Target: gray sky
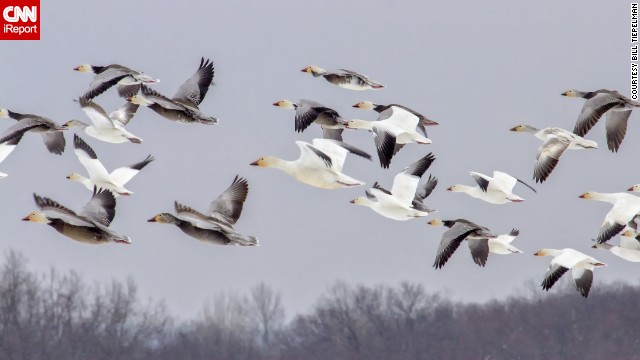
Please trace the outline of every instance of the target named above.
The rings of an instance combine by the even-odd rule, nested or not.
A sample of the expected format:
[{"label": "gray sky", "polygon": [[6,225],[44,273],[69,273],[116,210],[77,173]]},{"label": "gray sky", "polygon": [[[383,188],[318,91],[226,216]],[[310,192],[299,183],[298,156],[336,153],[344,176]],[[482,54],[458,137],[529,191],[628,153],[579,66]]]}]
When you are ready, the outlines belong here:
[{"label": "gray sky", "polygon": [[[530,182],[538,139],[507,130],[520,122],[540,127],[557,126],[572,130],[583,101],[559,96],[564,90],[610,88],[629,95],[629,3],[596,1],[496,2],[301,1],[189,2],[189,6],[153,1],[112,1],[108,5],[76,0],[41,4],[41,41],[2,42],[0,107],[47,116],[61,123],[73,118],[88,121],[73,100],[87,88],[92,76],[71,71],[77,64],[123,64],[162,79],[153,89],[170,96],[196,69],[201,56],[212,58],[216,66],[215,83],[200,109],[221,119],[214,127],[175,124],[142,107],[128,129],[145,140],[143,144],[106,144],[83,135],[109,170],[142,160],[149,152],[158,158],[126,186],[136,194],[119,200],[113,229],[132,237],[134,245],[87,246],[67,239],[49,227],[18,221],[34,209],[33,191],[78,210],[91,196],[80,184],[64,179],[70,172],[85,172],[69,145],[61,158],[47,152],[39,137],[29,133],[0,169],[10,175],[0,183],[2,249],[16,248],[27,256],[33,269],[75,269],[89,280],[134,278],[142,295],[165,300],[174,314],[192,316],[217,292],[243,292],[261,280],[281,291],[289,314],[307,309],[324,289],[336,279],[363,284],[421,282],[429,291],[444,291],[455,300],[479,301],[520,292],[526,280],[540,281],[550,259],[530,255],[541,247],[575,247],[611,265],[597,271],[594,292],[601,281],[636,281],[636,266],[589,247],[610,205],[577,199],[585,191],[619,192],[640,181],[636,165],[640,145],[637,113],[631,116],[628,134],[618,154],[607,152],[603,120],[585,137],[599,142],[600,150],[566,152],[551,177],[534,194],[521,185],[514,190],[528,201],[498,206],[444,190],[454,183],[472,184],[468,171],[502,170]],[[294,140],[309,141],[322,133],[314,126],[301,135],[293,131],[293,112],[271,106],[273,101],[284,99],[314,99],[338,110],[344,117],[374,120],[377,114],[350,108],[356,101],[395,102],[414,108],[442,124],[428,130],[433,145],[409,145],[394,158],[389,171],[358,157],[347,158],[345,173],[370,184],[377,180],[387,188],[398,171],[430,151],[438,158],[430,170],[441,182],[426,204],[439,210],[436,217],[470,219],[502,234],[517,226],[522,234],[514,243],[526,254],[509,256],[491,255],[486,268],[475,266],[465,244],[439,272],[431,267],[443,228],[428,227],[425,219],[397,223],[348,202],[366,189],[322,190],[303,185],[276,170],[251,167],[247,164],[265,154],[293,160],[299,155]],[[160,211],[172,211],[174,199],[203,211],[237,174],[249,179],[250,192],[237,230],[260,237],[260,248],[217,247],[191,239],[174,227],[145,222]],[[341,68],[358,70],[387,86],[381,91],[348,91],[298,71],[311,63],[330,70]],[[367,132],[345,132],[345,140],[376,155],[371,137]],[[121,104],[114,91],[95,99],[109,111]]]}]

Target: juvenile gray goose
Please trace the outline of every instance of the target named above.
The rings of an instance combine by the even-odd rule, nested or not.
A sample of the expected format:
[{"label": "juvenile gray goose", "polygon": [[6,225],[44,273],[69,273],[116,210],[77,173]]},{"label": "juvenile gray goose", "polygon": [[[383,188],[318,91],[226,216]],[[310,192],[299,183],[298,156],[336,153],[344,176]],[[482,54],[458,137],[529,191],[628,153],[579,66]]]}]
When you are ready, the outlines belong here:
[{"label": "juvenile gray goose", "polygon": [[155,83],[160,81],[139,71],[117,64],[113,64],[106,66],[100,66],[87,64],[83,64],[72,69],[84,73],[92,73],[96,74],[91,83],[89,88],[82,97],[91,99],[101,94],[116,84],[118,85],[117,91],[121,97],[129,97],[135,95],[139,89],[139,84],[146,83]]},{"label": "juvenile gray goose", "polygon": [[315,77],[322,77],[329,82],[339,87],[351,90],[368,90],[370,89],[375,90],[384,88],[384,85],[371,80],[367,76],[350,70],[340,69],[341,73],[331,72],[314,65],[310,65],[300,71],[310,74]]},{"label": "juvenile gray goose", "polygon": [[115,210],[116,202],[112,193],[105,189],[100,190],[94,188],[93,196],[87,204],[77,213],[61,205],[57,202],[48,198],[34,194],[34,200],[41,211],[35,211],[21,220],[47,224],[63,235],[77,241],[89,244],[102,244],[112,242],[130,244],[131,242],[130,238],[119,234],[108,228],[115,215]]},{"label": "juvenile gray goose", "polygon": [[640,107],[640,103],[631,100],[616,91],[601,89],[594,91],[586,92],[573,89],[560,94],[569,97],[580,97],[586,99],[576,122],[575,127],[573,132],[580,136],[586,135],[591,128],[597,123],[602,116],[606,114],[606,135],[608,148],[613,152],[617,152],[626,134],[628,120],[631,113],[632,109]]},{"label": "juvenile gray goose", "polygon": [[214,125],[218,123],[218,119],[206,115],[199,110],[198,106],[204,99],[212,82],[214,75],[214,69],[213,64],[210,60],[202,58],[198,70],[185,82],[180,87],[176,93],[171,99],[143,85],[141,87],[141,95],[137,94],[128,98],[128,101],[138,105],[147,106],[158,114],[167,119],[186,124],[195,123],[199,123],[209,125]]},{"label": "juvenile gray goose", "polygon": [[198,240],[219,245],[257,246],[259,242],[255,236],[249,236],[238,233],[233,227],[241,215],[244,202],[248,194],[248,182],[244,179],[236,176],[229,187],[211,203],[208,215],[203,214],[189,207],[176,202],[174,204],[177,216],[167,213],[160,213],[147,221],[175,225],[186,234]]},{"label": "juvenile gray goose", "polygon": [[434,226],[447,226],[449,229],[443,233],[437,252],[436,258],[433,266],[437,269],[442,268],[457,249],[464,239],[468,240],[468,244],[471,252],[472,257],[475,263],[481,266],[485,265],[488,257],[489,249],[488,240],[498,238],[488,228],[479,225],[465,219],[447,220],[434,219],[427,223]]},{"label": "juvenile gray goose", "polygon": [[11,118],[18,121],[15,125],[11,126],[5,133],[5,136],[12,133],[21,131],[22,129],[26,129],[31,132],[40,133],[45,145],[50,152],[55,154],[60,155],[64,152],[66,142],[62,131],[67,129],[68,127],[59,125],[50,119],[45,117],[31,114],[22,114],[11,111],[7,109],[0,109],[0,118]]},{"label": "juvenile gray goose", "polygon": [[281,100],[274,103],[273,105],[282,108],[295,110],[295,132],[302,132],[313,123],[314,123],[320,126],[324,129],[344,129],[345,127],[346,120],[341,117],[336,110],[332,109],[312,100],[301,99],[296,103],[289,100]]}]

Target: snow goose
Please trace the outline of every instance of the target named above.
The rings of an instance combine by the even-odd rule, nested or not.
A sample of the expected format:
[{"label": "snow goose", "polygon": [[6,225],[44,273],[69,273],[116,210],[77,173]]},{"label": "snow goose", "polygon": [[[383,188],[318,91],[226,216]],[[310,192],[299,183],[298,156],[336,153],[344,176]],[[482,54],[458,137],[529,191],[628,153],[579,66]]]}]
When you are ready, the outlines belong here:
[{"label": "snow goose", "polygon": [[488,255],[488,239],[496,238],[496,235],[492,234],[488,228],[479,225],[465,219],[448,220],[434,219],[427,223],[433,226],[447,226],[449,229],[443,233],[437,252],[436,258],[433,266],[437,269],[442,268],[464,240],[467,239],[471,253],[474,262],[481,266],[485,265]]},{"label": "snow goose", "polygon": [[64,125],[60,126],[49,118],[31,114],[22,114],[11,111],[7,109],[0,109],[0,118],[10,118],[18,121],[16,124],[7,129],[5,136],[15,132],[19,132],[23,129],[28,129],[27,131],[41,134],[44,143],[50,153],[61,155],[64,151],[66,142],[62,131],[68,128]]},{"label": "snow goose", "polygon": [[301,141],[295,141],[300,150],[300,156],[297,160],[289,161],[271,156],[264,156],[253,162],[249,165],[264,167],[271,167],[279,169],[303,183],[316,187],[326,189],[337,189],[362,185],[365,183],[341,173],[347,154],[351,153],[371,160],[370,155],[363,151],[355,147],[340,141],[329,139],[313,139],[312,144]]},{"label": "snow goose", "polygon": [[373,110],[379,113],[386,111],[392,107],[397,107],[405,110],[409,112],[418,117],[419,121],[417,126],[417,130],[426,137],[428,137],[425,127],[439,125],[439,123],[429,119],[425,116],[407,107],[402,105],[396,104],[383,105],[374,103],[370,101],[362,101],[352,106],[352,107],[361,109],[366,110]]},{"label": "snow goose", "polygon": [[205,115],[198,107],[205,97],[213,80],[214,74],[214,69],[213,64],[210,60],[202,58],[198,70],[186,81],[182,84],[172,98],[168,98],[146,86],[141,85],[141,94],[134,95],[128,98],[128,101],[138,105],[146,106],[164,118],[185,124],[197,123],[209,125],[214,125],[218,123],[218,119]]},{"label": "snow goose", "polygon": [[590,191],[578,196],[587,200],[591,200],[607,202],[613,205],[611,209],[606,215],[596,240],[599,243],[603,243],[609,240],[624,230],[627,225],[632,227],[636,224],[629,224],[640,211],[640,197],[624,193],[602,193]]},{"label": "snow goose", "polygon": [[528,133],[533,135],[544,142],[538,149],[534,169],[534,173],[533,177],[535,181],[540,183],[544,182],[554,169],[559,161],[560,156],[568,149],[597,149],[597,143],[593,141],[584,139],[579,136],[561,128],[551,127],[540,129],[524,124],[520,124],[510,129],[510,131]]},{"label": "snow goose", "polygon": [[302,132],[313,123],[319,125],[324,129],[344,129],[345,127],[346,120],[341,117],[338,112],[315,101],[303,99],[300,100],[296,103],[286,99],[275,102],[273,105],[282,108],[295,110],[295,132]]},{"label": "snow goose", "polygon": [[236,176],[229,187],[211,203],[208,216],[176,201],[174,205],[177,216],[167,213],[160,213],[147,221],[154,222],[174,224],[188,235],[199,240],[216,244],[225,245],[258,246],[259,240],[254,236],[248,236],[239,233],[232,227],[240,217],[249,189],[247,180]]},{"label": "snow goose", "polygon": [[573,132],[579,136],[583,136],[598,122],[602,115],[606,114],[606,135],[608,148],[613,152],[617,152],[626,134],[628,119],[633,108],[640,107],[640,103],[631,100],[620,94],[620,92],[603,89],[587,92],[572,89],[562,93],[563,96],[572,97],[579,97],[586,100],[579,115]]},{"label": "snow goose", "polygon": [[354,119],[347,121],[346,127],[350,129],[366,129],[372,132],[374,136],[374,142],[376,146],[380,163],[383,168],[388,168],[392,158],[404,145],[413,142],[421,144],[430,144],[431,140],[418,133],[416,129],[419,120],[417,116],[405,110],[398,107],[393,107],[388,110],[380,114],[377,121],[369,121]]},{"label": "snow goose", "polygon": [[595,267],[605,266],[607,265],[592,257],[570,248],[560,249],[542,249],[533,254],[536,256],[552,256],[553,258],[547,271],[544,279],[541,285],[543,289],[547,291],[570,269],[572,269],[572,275],[576,288],[580,294],[586,298],[591,288],[593,279],[593,271]]},{"label": "snow goose", "polygon": [[129,97],[138,92],[139,84],[146,83],[146,84],[159,82],[160,81],[143,73],[121,65],[113,64],[106,66],[99,66],[87,64],[83,64],[72,69],[82,73],[92,73],[96,74],[92,81],[88,90],[84,93],[83,98],[91,99],[101,94],[116,84],[118,85],[118,92],[121,97]]},{"label": "snow goose", "polygon": [[615,255],[625,260],[632,262],[640,262],[640,236],[632,229],[627,229],[620,238],[620,245],[616,246],[606,243],[595,243],[591,248],[599,248],[608,250]]},{"label": "snow goose", "polygon": [[395,176],[391,191],[386,190],[376,183],[373,186],[370,190],[366,191],[366,197],[358,197],[352,200],[351,203],[368,207],[377,213],[385,217],[395,220],[402,221],[411,219],[417,217],[428,216],[433,210],[428,208],[423,204],[423,200],[428,197],[437,184],[437,179],[430,177],[422,187],[418,187],[420,179],[436,158],[430,153],[413,163]]},{"label": "snow goose", "polygon": [[131,243],[130,238],[119,234],[108,228],[115,215],[115,208],[116,202],[112,193],[105,189],[100,190],[94,188],[93,196],[87,204],[77,214],[73,211],[48,198],[34,194],[34,199],[40,210],[33,212],[21,220],[47,224],[63,235],[77,241],[89,244],[102,244],[111,242],[129,244]]},{"label": "snow goose", "polygon": [[138,144],[142,143],[142,139],[134,135],[125,129],[125,125],[129,122],[135,111],[134,107],[138,105],[129,104],[125,104],[108,115],[104,109],[99,105],[91,100],[82,97],[78,100],[82,110],[91,121],[93,125],[89,125],[79,120],[70,120],[62,126],[69,128],[82,128],[86,134],[94,138],[105,142],[114,143],[132,142]]},{"label": "snow goose", "polygon": [[503,204],[511,202],[522,202],[524,199],[512,193],[515,184],[519,182],[525,185],[535,192],[535,189],[521,180],[503,172],[497,171],[493,171],[493,177],[476,172],[470,172],[470,174],[478,184],[475,187],[458,184],[451,186],[447,189],[448,191],[465,193],[471,196],[493,204]]},{"label": "snow goose", "polygon": [[300,71],[310,74],[314,77],[322,77],[329,82],[339,87],[351,90],[375,90],[383,88],[385,87],[381,84],[371,80],[365,75],[352,71],[344,69],[338,69],[342,72],[331,72],[314,65],[310,65]]},{"label": "snow goose", "polygon": [[89,174],[89,179],[75,172],[66,178],[78,182],[84,185],[87,189],[91,190],[96,186],[99,188],[107,189],[113,192],[114,196],[123,195],[130,195],[134,193],[123,187],[129,181],[142,169],[155,159],[150,155],[142,161],[132,165],[118,168],[109,173],[100,161],[92,148],[76,134],[74,134],[74,150],[79,160]]}]

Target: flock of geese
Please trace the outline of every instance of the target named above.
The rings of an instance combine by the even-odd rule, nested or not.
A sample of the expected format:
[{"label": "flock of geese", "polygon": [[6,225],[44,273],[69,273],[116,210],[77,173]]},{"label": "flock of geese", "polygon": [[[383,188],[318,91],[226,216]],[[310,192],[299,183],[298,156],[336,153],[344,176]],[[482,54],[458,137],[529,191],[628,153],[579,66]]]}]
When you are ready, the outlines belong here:
[{"label": "flock of geese", "polygon": [[[214,66],[210,60],[202,58],[196,72],[179,87],[173,97],[168,97],[151,88],[160,80],[119,64],[104,66],[84,64],[73,69],[79,72],[95,74],[88,88],[76,101],[92,123],[72,120],[60,125],[45,117],[0,108],[0,118],[10,118],[18,121],[0,137],[0,163],[12,152],[27,132],[40,134],[49,152],[60,155],[66,147],[64,131],[74,128],[81,129],[85,135],[99,141],[116,144],[128,142],[140,144],[144,141],[125,128],[142,105],[164,118],[183,124],[218,125],[218,119],[202,112],[198,107],[204,99],[214,78]],[[395,104],[382,105],[365,100],[352,107],[378,112],[377,120],[345,119],[335,110],[312,100],[301,99],[296,102],[285,100],[275,101],[274,106],[295,111],[294,130],[301,133],[314,124],[322,129],[323,136],[310,142],[295,141],[301,153],[298,159],[286,160],[273,156],[262,156],[249,165],[278,169],[302,183],[324,189],[339,189],[365,185],[360,181],[342,172],[348,154],[371,160],[371,154],[344,142],[342,137],[344,129],[363,129],[371,133],[381,168],[388,168],[394,156],[409,144],[430,145],[426,127],[439,124],[406,106]],[[84,243],[99,244],[112,242],[130,244],[132,240],[109,227],[115,216],[116,197],[133,195],[125,184],[155,160],[153,156],[109,172],[88,143],[76,133],[73,137],[74,151],[89,177],[74,172],[66,178],[78,182],[93,193],[90,199],[77,213],[49,198],[33,194],[38,209],[22,220],[47,224],[65,236]],[[602,116],[606,117],[606,134],[608,149],[617,153],[626,133],[627,123],[632,109],[640,105],[615,91],[603,89],[589,92],[570,90],[561,95],[586,99],[572,132],[556,127],[540,129],[522,123],[509,130],[532,134],[543,142],[537,151],[532,178],[540,184],[549,177],[566,149],[597,149],[597,143],[583,138]],[[205,213],[175,201],[175,214],[161,212],[147,221],[175,225],[186,234],[198,240],[223,245],[257,246],[259,242],[257,237],[240,233],[233,228],[240,216],[249,191],[248,181],[236,175],[229,187],[214,200]],[[431,152],[409,165],[394,177],[390,190],[377,182],[350,202],[368,208],[382,216],[399,222],[427,216],[435,211],[423,202],[437,186],[439,180],[431,175],[421,185],[421,179],[436,158]],[[579,198],[612,203],[612,208],[606,215],[592,247],[604,249],[628,261],[640,262],[640,236],[636,228],[640,215],[640,197],[627,193],[600,193],[591,191],[583,194]],[[520,233],[515,228],[507,234],[495,235],[488,228],[465,219],[433,219],[427,224],[449,228],[442,235],[433,266],[441,269],[462,243],[467,241],[473,261],[484,267],[490,253],[501,254],[523,253],[511,243]],[[553,257],[542,283],[543,290],[549,290],[565,272],[571,269],[576,288],[582,296],[587,297],[593,280],[593,269],[607,264],[576,250],[543,248],[533,255]],[[495,205],[523,202],[524,198],[512,192],[518,183],[536,191],[531,185],[504,172],[494,171],[492,176],[470,171],[475,185],[456,184],[446,188]],[[385,86],[355,71],[341,69],[333,72],[311,65],[300,71],[347,90],[380,90]],[[92,100],[112,88],[127,102],[109,113]],[[607,242],[622,233],[619,245],[612,245]],[[639,184],[629,187],[628,192],[640,191]]]}]

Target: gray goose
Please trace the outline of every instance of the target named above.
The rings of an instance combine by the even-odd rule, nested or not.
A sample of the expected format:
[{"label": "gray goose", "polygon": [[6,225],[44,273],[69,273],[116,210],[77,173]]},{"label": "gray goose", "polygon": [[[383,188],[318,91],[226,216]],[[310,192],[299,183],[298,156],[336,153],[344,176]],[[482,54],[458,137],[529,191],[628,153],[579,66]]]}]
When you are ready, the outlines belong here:
[{"label": "gray goose", "polygon": [[212,82],[214,75],[214,69],[213,64],[210,60],[202,58],[198,70],[185,82],[180,87],[173,97],[169,98],[157,92],[146,86],[141,85],[141,91],[142,95],[138,94],[129,97],[127,100],[135,104],[146,106],[164,118],[185,124],[198,123],[209,125],[214,125],[218,123],[218,119],[206,115],[200,111],[198,107],[205,97]]},{"label": "gray goose", "polygon": [[50,119],[45,117],[31,114],[22,114],[11,111],[7,109],[0,109],[0,118],[11,118],[18,121],[15,125],[11,126],[5,133],[6,135],[26,129],[31,132],[40,133],[45,145],[49,151],[54,154],[61,155],[64,151],[66,142],[62,131],[67,129],[67,127],[59,125]]},{"label": "gray goose", "polygon": [[244,202],[248,194],[248,182],[244,179],[236,176],[230,186],[212,202],[207,215],[175,201],[174,205],[177,216],[169,213],[159,213],[147,221],[175,225],[186,234],[201,241],[219,245],[257,246],[259,242],[255,236],[249,236],[238,233],[233,227],[241,215]]},{"label": "gray goose", "polygon": [[339,87],[351,90],[375,90],[384,88],[384,85],[371,80],[365,75],[350,70],[340,69],[341,73],[334,72],[330,72],[315,65],[311,65],[304,68],[300,71],[310,74],[315,77],[322,77],[329,82]]},{"label": "gray goose", "polygon": [[113,64],[105,66],[100,66],[87,64],[83,64],[72,69],[84,73],[92,73],[96,74],[91,83],[89,89],[81,96],[90,99],[91,99],[101,94],[116,84],[118,85],[117,91],[121,97],[129,97],[135,95],[139,89],[139,84],[146,83],[155,83],[160,81],[139,71],[117,64]]},{"label": "gray goose", "polygon": [[434,219],[427,223],[434,226],[445,226],[450,229],[443,233],[438,249],[435,261],[433,267],[437,269],[442,268],[457,249],[464,239],[468,240],[468,244],[471,252],[472,257],[475,263],[481,266],[485,265],[488,258],[489,250],[489,239],[493,239],[498,238],[488,228],[479,225],[465,219],[447,220]]},{"label": "gray goose", "polygon": [[608,149],[613,152],[617,152],[626,134],[628,120],[633,108],[640,107],[640,103],[631,100],[616,91],[604,89],[586,92],[573,89],[560,94],[569,97],[580,97],[586,99],[575,125],[574,133],[583,137],[599,120],[604,114],[607,117],[605,126]]},{"label": "gray goose", "polygon": [[33,212],[21,220],[47,224],[63,235],[79,242],[90,244],[101,244],[113,242],[118,243],[131,244],[130,238],[119,234],[108,228],[115,215],[115,210],[116,202],[114,196],[109,190],[103,189],[98,189],[94,187],[93,195],[89,202],[77,213],[63,206],[54,200],[34,194],[34,200],[40,211]]},{"label": "gray goose", "polygon": [[273,105],[282,108],[295,110],[295,125],[294,127],[296,132],[302,132],[307,129],[310,125],[314,123],[322,127],[324,135],[323,138],[332,139],[342,141],[342,133],[345,127],[346,120],[340,116],[336,110],[325,106],[318,102],[306,99],[302,99],[295,103],[287,99],[274,102]]}]

